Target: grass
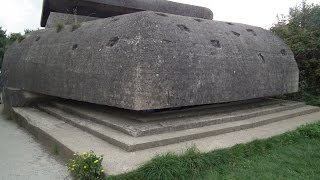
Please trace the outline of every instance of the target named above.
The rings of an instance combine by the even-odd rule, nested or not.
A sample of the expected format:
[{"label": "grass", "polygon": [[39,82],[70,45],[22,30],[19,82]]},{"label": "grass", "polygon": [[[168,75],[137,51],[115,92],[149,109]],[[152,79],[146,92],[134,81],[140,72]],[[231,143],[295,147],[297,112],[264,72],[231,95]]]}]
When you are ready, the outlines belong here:
[{"label": "grass", "polygon": [[320,106],[320,96],[318,95],[313,95],[309,93],[303,93],[300,97],[296,99],[296,100],[305,102],[310,105],[316,106]]},{"label": "grass", "polygon": [[58,145],[55,144],[53,148],[53,154],[55,155],[59,155],[59,149]]},{"label": "grass", "polygon": [[56,25],[56,32],[58,33],[63,30],[65,26],[63,22],[58,22]]},{"label": "grass", "polygon": [[135,171],[117,176],[108,177],[109,180],[136,180],[147,179],[145,180],[196,179],[210,180],[213,179],[319,179],[320,175],[320,123],[316,123],[300,127],[297,130],[265,140],[257,140],[247,144],[237,145],[228,149],[218,150],[207,153],[200,153],[195,147],[188,149],[184,154],[180,155],[171,153],[157,157],[152,160]]}]

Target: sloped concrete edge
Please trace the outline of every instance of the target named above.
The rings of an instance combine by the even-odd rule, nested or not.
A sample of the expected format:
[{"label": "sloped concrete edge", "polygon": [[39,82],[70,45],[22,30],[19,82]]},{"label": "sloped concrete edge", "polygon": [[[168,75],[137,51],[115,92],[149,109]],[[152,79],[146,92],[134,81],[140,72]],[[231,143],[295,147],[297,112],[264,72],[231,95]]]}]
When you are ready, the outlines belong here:
[{"label": "sloped concrete edge", "polygon": [[6,86],[3,90],[2,99],[4,105],[3,112],[5,114],[9,116],[10,117],[13,112],[12,113],[12,108],[15,107],[20,107],[31,106],[39,102],[41,102],[56,99],[53,97],[47,96],[42,94],[34,93],[35,92],[26,91],[22,89],[7,87]]},{"label": "sloped concrete edge", "polygon": [[38,140],[43,144],[45,148],[46,148],[50,151],[52,151],[56,149],[58,150],[58,155],[63,159],[61,160],[67,161],[71,158],[75,152],[70,149],[64,144],[54,137],[50,135],[42,129],[33,124],[31,124],[29,120],[28,122],[28,117],[24,116],[23,116],[15,111],[13,107],[12,116],[13,118],[17,123],[19,125],[25,129],[34,136]]}]

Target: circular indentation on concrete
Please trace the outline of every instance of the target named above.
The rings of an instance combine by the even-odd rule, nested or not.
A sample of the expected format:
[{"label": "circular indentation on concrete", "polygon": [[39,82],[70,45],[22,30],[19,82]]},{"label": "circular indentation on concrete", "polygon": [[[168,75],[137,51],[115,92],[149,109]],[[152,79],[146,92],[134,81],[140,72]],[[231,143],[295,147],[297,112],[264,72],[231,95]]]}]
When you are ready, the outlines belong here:
[{"label": "circular indentation on concrete", "polygon": [[257,36],[256,32],[252,29],[246,29],[247,31],[248,32],[255,36]]},{"label": "circular indentation on concrete", "polygon": [[283,49],[280,51],[282,55],[287,55],[287,53],[285,49]]},{"label": "circular indentation on concrete", "polygon": [[221,45],[219,40],[212,40],[210,41],[212,45],[213,46],[217,48],[221,48]]},{"label": "circular indentation on concrete", "polygon": [[113,18],[111,21],[111,22],[115,22],[119,20],[119,18]]},{"label": "circular indentation on concrete", "polygon": [[265,58],[262,53],[259,53],[258,55],[261,59],[264,63],[265,62]]},{"label": "circular indentation on concrete", "polygon": [[230,22],[226,22],[226,24],[230,25],[234,25],[234,24]]},{"label": "circular indentation on concrete", "polygon": [[186,26],[182,24],[178,24],[177,27],[178,27],[183,31],[190,32],[190,29]]},{"label": "circular indentation on concrete", "polygon": [[215,55],[218,53],[214,52],[210,52],[210,55],[214,56]]},{"label": "circular indentation on concrete", "polygon": [[168,15],[161,13],[155,13],[156,15],[164,17],[168,17]]},{"label": "circular indentation on concrete", "polygon": [[172,43],[172,41],[165,39],[161,40],[166,43]]},{"label": "circular indentation on concrete", "polygon": [[202,22],[204,20],[200,19],[193,19],[198,22]]},{"label": "circular indentation on concrete", "polygon": [[78,48],[78,44],[74,44],[72,47],[72,50],[76,50]]},{"label": "circular indentation on concrete", "polygon": [[232,33],[238,37],[240,36],[240,33],[233,31],[231,31]]},{"label": "circular indentation on concrete", "polygon": [[42,37],[38,36],[35,41],[39,41],[41,38]]},{"label": "circular indentation on concrete", "polygon": [[111,47],[112,47],[117,44],[118,40],[119,42],[119,37],[112,37],[108,42],[106,45],[106,46]]}]

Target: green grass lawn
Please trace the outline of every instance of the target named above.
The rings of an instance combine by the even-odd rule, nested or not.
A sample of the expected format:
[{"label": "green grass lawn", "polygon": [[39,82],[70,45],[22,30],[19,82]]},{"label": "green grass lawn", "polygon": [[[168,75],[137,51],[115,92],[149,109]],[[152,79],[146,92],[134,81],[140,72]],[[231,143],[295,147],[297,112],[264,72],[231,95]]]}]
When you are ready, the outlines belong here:
[{"label": "green grass lawn", "polygon": [[155,158],[137,170],[123,175],[108,177],[109,180],[118,179],[136,180],[179,179],[202,179],[206,180],[217,179],[290,179],[320,179],[320,123],[316,123],[301,127],[294,131],[265,140],[257,140],[248,144],[242,145],[237,145],[228,149],[218,150],[207,153],[199,153],[196,148],[191,148],[181,155],[171,154],[162,155]]}]

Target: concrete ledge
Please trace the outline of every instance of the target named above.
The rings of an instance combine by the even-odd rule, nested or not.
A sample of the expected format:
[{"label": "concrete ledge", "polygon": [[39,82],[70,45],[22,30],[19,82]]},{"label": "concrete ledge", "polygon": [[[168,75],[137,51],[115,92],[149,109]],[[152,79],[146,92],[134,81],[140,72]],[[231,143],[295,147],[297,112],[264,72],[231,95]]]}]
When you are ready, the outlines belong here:
[{"label": "concrete ledge", "polygon": [[[119,117],[145,123],[150,122],[156,122],[167,120],[171,120],[181,118],[190,118],[199,116],[203,116],[212,114],[225,113],[253,108],[265,107],[269,105],[279,105],[283,102],[284,103],[290,103],[289,101],[274,100],[267,98],[263,98],[261,99],[254,99],[243,101],[239,101],[220,104],[216,104],[196,106],[174,108],[158,110],[142,111],[135,111],[94,104],[81,102],[77,101],[67,101],[63,100],[59,101],[53,101],[47,102],[51,105],[58,108],[85,118],[94,118],[91,120],[95,120],[94,117],[100,115],[103,119],[103,116]],[[298,102],[291,102],[296,103]]]},{"label": "concrete ledge", "polygon": [[[176,143],[213,136],[256,127],[279,121],[320,111],[320,108],[311,106],[304,106],[296,109],[279,112],[275,113],[271,113],[267,115],[263,115],[243,120],[239,120],[232,122],[227,122],[219,124],[209,125],[197,128],[192,128],[184,130],[179,131],[175,131],[159,134],[161,135],[152,135],[140,137],[133,137],[108,127],[102,126],[89,120],[80,118],[62,111],[46,108],[45,111],[61,120],[66,122],[78,128],[88,132],[106,141],[127,151],[132,152],[162,146],[164,146]],[[136,131],[133,127],[131,131]],[[175,123],[172,123],[173,128]]]},{"label": "concrete ledge", "polygon": [[13,107],[13,112],[12,114],[13,118],[17,123],[18,124],[27,130],[39,140],[44,145],[50,150],[58,150],[59,155],[60,155],[63,160],[67,161],[72,157],[75,152],[68,148],[65,144],[55,137],[46,132],[48,131],[47,130],[42,128],[42,127],[34,123],[30,118],[35,118],[32,116],[27,116],[22,113],[18,113]]},{"label": "concrete ledge", "polygon": [[57,12],[62,13],[73,14],[76,6],[78,16],[79,15],[86,16],[91,16],[103,18],[132,13],[143,11],[153,11],[193,17],[208,19],[213,19],[213,14],[211,10],[207,8],[179,3],[165,0],[79,0],[75,1],[65,0],[43,0],[43,5],[41,22],[41,26],[45,28],[48,17],[51,12]]},{"label": "concrete ledge", "polygon": [[14,111],[21,116],[21,123],[24,127],[29,126],[34,128],[27,128],[35,133],[36,130],[37,137],[51,137],[45,140],[45,143],[54,144],[58,141],[64,148],[62,149],[68,149],[65,155],[71,158],[72,152],[83,152],[92,150],[99,155],[104,155],[104,160],[103,164],[107,174],[114,175],[127,172],[135,169],[158,154],[161,154],[169,152],[175,152],[179,153],[187,147],[194,145],[199,148],[201,152],[207,152],[215,149],[226,148],[235,145],[235,144],[246,143],[256,139],[262,139],[274,136],[296,128],[301,125],[319,121],[320,114],[319,112],[293,118],[288,119],[263,126],[226,134],[200,139],[192,141],[169,145],[164,147],[158,147],[151,150],[146,150],[135,152],[126,152],[102,140],[79,129],[65,123],[37,110],[28,108],[14,108]]},{"label": "concrete ledge", "polygon": [[65,25],[78,25],[78,24],[83,22],[95,20],[100,18],[95,17],[85,16],[78,15],[66,14],[51,12],[46,24],[46,28],[54,28],[56,27],[58,23],[62,23]]},{"label": "concrete ledge", "polygon": [[[180,109],[181,110],[170,110],[158,112],[146,112],[139,114],[135,112],[116,109],[104,106],[100,106],[84,103],[70,102],[57,102],[51,101],[49,105],[39,104],[38,107],[42,110],[56,117],[61,117],[60,112],[64,114],[67,113],[83,119],[86,119],[122,132],[131,136],[138,137],[159,134],[168,132],[179,131],[187,129],[197,128],[205,126],[237,121],[278,112],[295,109],[305,106],[305,103],[276,100],[266,100],[242,104],[234,103],[229,103],[222,106],[214,105]],[[142,118],[153,121],[140,121]]]}]

